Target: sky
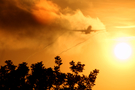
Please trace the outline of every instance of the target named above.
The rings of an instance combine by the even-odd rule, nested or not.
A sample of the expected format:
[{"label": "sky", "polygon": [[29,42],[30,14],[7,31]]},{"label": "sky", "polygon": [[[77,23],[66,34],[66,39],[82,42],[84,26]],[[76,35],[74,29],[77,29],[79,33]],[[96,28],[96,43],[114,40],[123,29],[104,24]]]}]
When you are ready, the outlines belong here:
[{"label": "sky", "polygon": [[[0,65],[4,65],[4,60],[12,60],[15,65],[16,65],[22,62],[27,62],[29,66],[30,64],[42,61],[46,67],[54,67],[54,57],[58,55],[62,58],[63,65],[61,71],[64,72],[71,72],[69,69],[69,63],[72,59],[76,62],[80,61],[85,64],[84,74],[88,75],[91,71],[95,69],[101,70],[97,77],[96,84],[93,88],[93,90],[134,90],[135,86],[134,87],[135,79],[135,59],[134,55],[135,47],[135,15],[134,17],[135,9],[135,0],[11,0],[0,0]],[[116,45],[121,42],[126,42],[131,46],[132,50],[132,55],[126,61],[122,61],[117,58],[114,55],[113,51]],[[91,32],[90,34],[86,34],[81,32],[76,32],[73,30],[86,30],[90,24],[93,30],[101,30],[98,32]]]}]

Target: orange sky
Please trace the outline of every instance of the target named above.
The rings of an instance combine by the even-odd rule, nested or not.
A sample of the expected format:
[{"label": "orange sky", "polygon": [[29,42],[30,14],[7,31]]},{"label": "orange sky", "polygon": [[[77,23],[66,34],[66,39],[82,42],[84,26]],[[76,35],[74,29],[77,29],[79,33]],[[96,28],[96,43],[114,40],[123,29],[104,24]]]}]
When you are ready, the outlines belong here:
[{"label": "orange sky", "polygon": [[[12,60],[16,65],[24,61],[28,62],[29,64],[34,63],[38,61],[43,61],[46,67],[54,67],[54,57],[59,54],[63,60],[62,71],[70,72],[69,67],[69,62],[72,60],[76,61],[80,61],[85,64],[86,64],[84,74],[89,74],[89,72],[96,68],[100,70],[100,72],[97,77],[96,84],[93,88],[93,90],[135,90],[135,56],[134,57],[135,51],[135,39],[134,35],[135,31],[134,32],[135,26],[135,15],[134,17],[135,9],[135,1],[131,0],[86,0],[82,1],[78,0],[33,0],[11,0],[13,1],[7,0],[1,0],[0,3],[0,47],[0,65],[3,65],[5,60]],[[120,42],[125,42],[130,44],[133,52],[130,58],[125,62],[120,61],[115,57],[113,52],[115,45]],[[86,34],[79,32],[74,32],[71,30],[82,30],[87,29],[88,25],[92,25],[92,29],[100,30],[102,32],[93,32],[90,34]],[[103,31],[100,29],[105,29]]]}]

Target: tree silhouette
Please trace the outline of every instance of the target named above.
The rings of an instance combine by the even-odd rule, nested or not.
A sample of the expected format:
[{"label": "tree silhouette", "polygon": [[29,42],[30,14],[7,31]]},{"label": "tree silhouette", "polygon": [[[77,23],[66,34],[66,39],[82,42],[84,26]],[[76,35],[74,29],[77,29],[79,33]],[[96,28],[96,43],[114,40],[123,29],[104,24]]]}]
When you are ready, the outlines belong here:
[{"label": "tree silhouette", "polygon": [[81,64],[81,62],[78,62],[76,65],[74,61],[71,61],[70,63],[71,67],[70,68],[73,73],[63,73],[60,71],[60,67],[62,64],[62,58],[61,60],[60,56],[56,56],[55,59],[56,67],[55,65],[53,69],[51,68],[45,68],[45,67],[42,62],[42,61],[31,65],[31,73],[29,73],[29,67],[28,67],[26,62],[22,62],[24,63],[18,65],[18,67],[13,64],[11,60],[9,60],[5,61],[6,65],[0,67],[0,90],[92,90],[92,88],[95,84],[95,82],[97,75],[99,72],[100,71],[96,69],[91,72],[90,73],[88,76],[84,75],[80,75],[79,72],[83,72],[85,64]]},{"label": "tree silhouette", "polygon": [[14,64],[10,61],[12,60],[5,61],[6,65],[5,66],[1,66],[0,71],[0,90],[25,90],[23,89],[27,88],[26,79],[26,77],[28,74],[29,69],[28,68],[26,65],[28,64],[25,63],[19,64],[18,68],[16,69],[17,66],[13,65]]}]

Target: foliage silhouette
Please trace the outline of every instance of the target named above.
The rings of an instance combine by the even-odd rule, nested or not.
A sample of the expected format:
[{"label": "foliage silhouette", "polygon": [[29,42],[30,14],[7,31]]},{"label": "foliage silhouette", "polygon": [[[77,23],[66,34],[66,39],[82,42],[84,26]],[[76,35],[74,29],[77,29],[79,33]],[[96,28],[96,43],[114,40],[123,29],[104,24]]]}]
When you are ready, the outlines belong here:
[{"label": "foliage silhouette", "polygon": [[79,61],[76,65],[74,61],[71,61],[70,63],[71,67],[70,68],[73,73],[63,73],[60,71],[60,67],[62,64],[62,59],[59,57],[61,56],[56,56],[55,59],[56,66],[54,66],[54,69],[50,68],[45,68],[42,62],[42,61],[31,65],[31,73],[29,74],[30,69],[29,68],[27,65],[28,64],[24,62],[18,66],[18,67],[13,64],[11,60],[9,60],[5,61],[6,65],[0,67],[0,90],[92,90],[92,88],[95,84],[95,82],[97,75],[99,72],[100,71],[96,69],[91,72],[90,72],[89,76],[84,75],[80,75],[77,73],[82,72],[83,72],[84,68],[85,65],[80,63]]}]

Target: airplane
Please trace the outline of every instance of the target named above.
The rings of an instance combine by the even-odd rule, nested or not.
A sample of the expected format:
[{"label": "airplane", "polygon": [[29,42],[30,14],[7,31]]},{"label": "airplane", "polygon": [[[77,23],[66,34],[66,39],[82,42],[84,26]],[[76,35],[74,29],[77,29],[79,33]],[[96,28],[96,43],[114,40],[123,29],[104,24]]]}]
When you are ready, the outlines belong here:
[{"label": "airplane", "polygon": [[73,31],[77,31],[84,32],[86,34],[90,34],[92,32],[102,31],[100,30],[92,30],[92,26],[87,26],[89,27],[85,30],[71,30]]}]

